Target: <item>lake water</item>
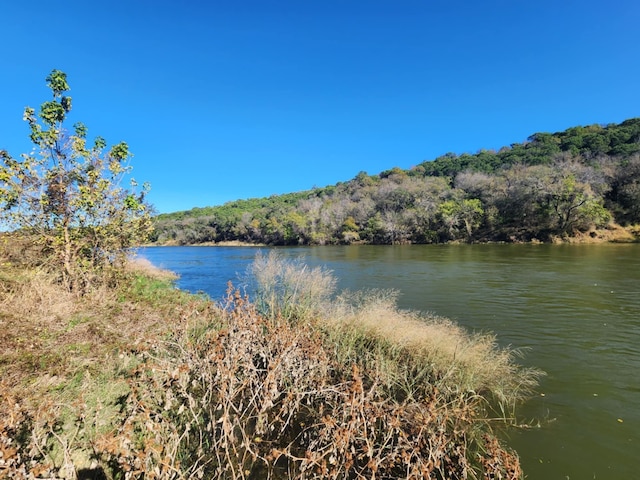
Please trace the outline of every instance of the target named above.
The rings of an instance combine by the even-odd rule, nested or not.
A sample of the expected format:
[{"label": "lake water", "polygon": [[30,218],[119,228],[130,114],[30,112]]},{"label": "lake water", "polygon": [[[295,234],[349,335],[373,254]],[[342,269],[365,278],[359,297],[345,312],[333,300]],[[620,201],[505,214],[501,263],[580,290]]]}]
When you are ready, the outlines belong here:
[{"label": "lake water", "polygon": [[[472,331],[490,331],[495,333],[500,344],[527,349],[521,364],[540,368],[548,374],[541,381],[539,393],[520,410],[520,416],[533,422],[534,428],[512,431],[507,443],[518,451],[527,477],[532,480],[605,479],[640,479],[640,244],[607,245],[480,245],[338,246],[281,248],[283,256],[304,257],[309,266],[323,265],[334,271],[340,289],[391,288],[400,291],[399,307],[432,312],[451,318]],[[158,266],[172,270],[181,275],[178,286],[189,291],[203,291],[215,299],[223,297],[229,279],[240,285],[239,279],[260,249],[256,247],[152,247],[141,250],[141,255]]]}]

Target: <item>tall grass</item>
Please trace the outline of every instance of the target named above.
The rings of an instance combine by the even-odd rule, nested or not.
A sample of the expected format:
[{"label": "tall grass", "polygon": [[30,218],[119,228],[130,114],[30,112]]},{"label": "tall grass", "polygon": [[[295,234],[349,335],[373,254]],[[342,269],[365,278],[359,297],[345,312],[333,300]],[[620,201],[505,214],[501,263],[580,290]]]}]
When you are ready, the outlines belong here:
[{"label": "tall grass", "polygon": [[430,314],[402,310],[397,307],[395,291],[372,291],[343,294],[334,301],[330,317],[323,320],[344,352],[354,349],[356,354],[360,354],[357,347],[344,347],[345,340],[365,338],[368,342],[386,346],[384,355],[393,359],[389,363],[392,368],[407,361],[415,368],[423,368],[428,371],[430,383],[443,391],[453,394],[478,394],[491,399],[501,411],[513,411],[513,407],[528,396],[536,385],[539,374],[536,370],[522,368],[515,361],[522,354],[517,350],[498,347],[495,336],[487,333],[471,334],[449,319]]},{"label": "tall grass", "polygon": [[301,259],[286,259],[273,249],[268,255],[258,254],[249,271],[254,277],[255,302],[260,313],[270,317],[281,317],[291,320],[311,321],[327,333],[335,348],[335,353],[347,362],[369,352],[367,346],[373,348],[391,368],[397,365],[401,358],[409,359],[413,368],[423,368],[429,370],[430,382],[439,388],[456,393],[470,393],[488,396],[498,404],[500,410],[512,411],[515,404],[527,397],[537,384],[538,370],[521,368],[515,361],[522,353],[517,350],[498,347],[493,334],[470,334],[449,319],[430,314],[400,310],[397,305],[398,292],[391,290],[365,290],[354,292],[347,291],[336,294],[336,281],[331,271],[322,267],[309,268]]},{"label": "tall grass", "polygon": [[329,270],[323,267],[315,267],[311,268],[299,258],[285,260],[276,250],[271,250],[267,256],[259,251],[248,271],[248,281],[255,296],[254,301],[260,313],[271,317],[280,316],[291,320],[315,317],[321,315],[323,309],[329,304],[336,287],[336,279]]},{"label": "tall grass", "polygon": [[[78,370],[78,359],[63,359],[55,381],[39,385],[39,394],[26,403],[17,400],[26,388],[52,372],[49,365],[39,366],[21,382],[17,380],[0,393],[0,477],[31,478],[79,478],[82,469],[105,478],[339,479],[360,478],[514,479],[523,477],[516,454],[502,444],[494,429],[511,423],[507,414],[535,385],[536,373],[518,368],[513,351],[498,348],[491,335],[471,335],[448,320],[399,310],[393,292],[336,293],[332,272],[273,254],[258,256],[252,268],[256,295],[253,301],[230,286],[222,305],[183,293],[132,277],[110,296],[105,294],[93,316],[78,304],[56,314],[69,332],[52,335],[46,348],[63,345],[63,335],[94,325],[96,317],[121,329],[123,337],[87,337],[92,347],[83,362],[92,364],[90,370]],[[15,283],[1,299],[20,303]],[[124,315],[139,325],[126,328],[119,317]]]}]

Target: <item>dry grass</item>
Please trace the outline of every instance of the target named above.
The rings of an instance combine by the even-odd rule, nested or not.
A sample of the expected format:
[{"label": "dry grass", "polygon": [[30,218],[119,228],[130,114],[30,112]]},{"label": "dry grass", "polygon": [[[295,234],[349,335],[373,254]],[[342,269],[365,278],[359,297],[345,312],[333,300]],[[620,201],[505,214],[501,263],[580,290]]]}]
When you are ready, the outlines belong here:
[{"label": "dry grass", "polygon": [[[93,443],[98,432],[112,429],[120,410],[117,402],[128,394],[127,371],[137,364],[140,353],[158,343],[170,333],[166,318],[173,318],[177,325],[206,308],[198,297],[191,297],[172,288],[168,282],[132,273],[124,275],[117,286],[108,287],[103,285],[81,296],[70,292],[60,284],[54,275],[16,261],[15,246],[11,252],[4,251],[0,258],[0,478],[77,478],[78,472],[96,465]],[[160,290],[165,301],[158,302]]]},{"label": "dry grass", "polygon": [[135,274],[158,280],[163,281],[175,281],[178,277],[174,272],[167,270],[161,269],[155,266],[147,259],[140,257],[134,257],[126,264],[126,271]]},{"label": "dry grass", "polygon": [[515,479],[523,477],[516,455],[501,444],[493,428],[509,420],[489,418],[490,405],[517,401],[535,379],[515,365],[512,351],[498,349],[492,336],[471,336],[447,320],[398,311],[392,294],[381,292],[333,297],[335,281],[328,270],[307,268],[301,261],[289,262],[277,257],[258,257],[255,267],[259,302],[250,302],[231,287],[223,305],[176,291],[167,280],[140,274],[139,264],[113,288],[102,287],[79,298],[67,292],[44,274],[13,267],[4,261],[0,277],[0,369],[0,478],[63,478],[160,479],[213,478],[238,479],[449,478]]},{"label": "dry grass", "polygon": [[126,416],[117,431],[99,438],[95,446],[105,460],[134,475],[155,473],[152,478],[302,479],[313,478],[514,478],[522,476],[517,457],[502,446],[487,426],[479,396],[450,395],[429,384],[426,377],[417,380],[412,396],[392,396],[380,377],[379,361],[371,361],[367,349],[360,346],[361,360],[345,362],[333,353],[335,344],[310,323],[293,323],[290,318],[264,316],[232,289],[214,327],[199,324],[165,347],[150,352],[131,383],[132,392],[125,405]]},{"label": "dry grass", "polygon": [[255,295],[254,301],[261,313],[273,317],[277,315],[290,319],[319,317],[330,302],[336,286],[336,280],[328,269],[321,267],[310,268],[301,259],[285,260],[276,250],[272,250],[266,256],[259,252],[248,271],[249,284]]},{"label": "dry grass", "polygon": [[494,336],[490,334],[470,334],[449,319],[432,315],[400,310],[397,306],[397,292],[376,290],[372,291],[344,292],[335,297],[336,281],[331,271],[320,267],[311,269],[299,259],[292,260],[284,258],[273,250],[266,256],[258,255],[250,271],[253,277],[257,308],[263,314],[272,318],[277,316],[296,321],[312,321],[327,332],[336,346],[336,355],[343,355],[345,362],[350,360],[349,354],[359,355],[362,342],[374,343],[385,351],[393,371],[401,356],[409,358],[414,365],[429,369],[430,381],[439,388],[452,390],[452,393],[489,395],[503,415],[512,412],[516,404],[528,396],[536,385],[540,371],[520,368],[515,361],[520,355],[520,351],[498,347]]},{"label": "dry grass", "polygon": [[528,396],[536,385],[539,372],[520,368],[514,361],[519,355],[518,351],[498,347],[494,336],[490,334],[470,334],[449,319],[432,315],[400,310],[396,305],[396,293],[388,291],[345,293],[334,302],[330,315],[324,321],[332,328],[340,330],[343,336],[350,330],[380,342],[390,344],[397,355],[407,356],[417,365],[427,365],[430,370],[431,382],[442,390],[453,389],[452,393],[468,393],[489,395],[500,404],[501,410],[514,405]]},{"label": "dry grass", "polygon": [[[146,295],[153,291],[153,286],[164,289],[164,282],[137,276],[126,281],[120,289],[99,288],[82,297],[66,291],[48,274],[37,271],[20,270],[20,276],[14,276],[14,280],[2,282],[0,329],[0,371],[5,379],[19,377],[26,371],[35,372],[43,370],[52,375],[63,373],[69,368],[84,368],[116,350],[126,348],[133,344],[143,342],[167,330],[165,314],[150,303],[146,304],[141,292],[146,288]],[[188,301],[185,295],[176,290],[175,295],[179,305]]]},{"label": "dry grass", "polygon": [[638,242],[640,238],[640,229],[637,225],[621,226],[611,221],[609,224],[601,228],[592,227],[587,232],[574,232],[570,237],[552,237],[552,243],[558,243],[583,244],[606,243],[629,243]]}]

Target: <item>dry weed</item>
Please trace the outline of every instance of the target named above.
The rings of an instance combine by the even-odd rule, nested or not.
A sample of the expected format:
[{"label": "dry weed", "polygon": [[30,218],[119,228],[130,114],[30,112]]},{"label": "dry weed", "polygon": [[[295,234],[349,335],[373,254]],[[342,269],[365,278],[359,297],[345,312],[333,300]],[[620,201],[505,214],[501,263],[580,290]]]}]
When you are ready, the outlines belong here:
[{"label": "dry weed", "polygon": [[[285,286],[276,284],[258,307],[231,287],[222,305],[178,292],[149,277],[124,277],[116,289],[95,290],[90,298],[59,295],[54,284],[36,276],[2,282],[3,336],[0,351],[4,375],[0,389],[0,475],[9,478],[77,478],[84,467],[105,478],[142,479],[222,478],[227,479],[335,479],[354,478],[515,479],[523,477],[517,457],[497,440],[486,407],[500,391],[511,400],[521,397],[532,380],[513,363],[513,352],[498,349],[492,336],[473,336],[446,320],[397,310],[394,295],[380,292],[337,300],[330,297],[335,284],[327,270],[310,270],[298,263],[278,268],[278,258],[264,259],[265,265]],[[35,303],[28,294],[34,285],[39,289]],[[27,401],[17,401],[28,391]]]},{"label": "dry weed", "polygon": [[140,257],[132,257],[127,263],[125,269],[127,272],[162,281],[175,281],[178,277],[174,272],[167,270],[161,269],[155,266],[147,259]]},{"label": "dry weed", "polygon": [[249,282],[255,295],[254,302],[261,313],[273,317],[278,316],[287,318],[291,320],[303,320],[318,316],[328,304],[335,290],[336,280],[328,269],[321,267],[309,268],[301,259],[289,260],[285,259],[276,250],[272,250],[266,256],[259,252],[256,257],[248,272]]},{"label": "dry weed", "polygon": [[137,479],[143,474],[152,478],[304,479],[315,478],[480,478],[483,472],[496,478],[518,478],[508,474],[518,458],[502,447],[486,427],[480,396],[451,395],[426,382],[410,396],[394,397],[385,386],[379,365],[361,344],[362,357],[347,363],[333,353],[334,343],[312,323],[292,323],[286,317],[264,317],[236,291],[230,290],[216,328],[200,329],[197,336],[187,330],[173,342],[150,352],[131,383],[131,392],[126,403],[126,417],[116,432],[100,439],[96,445],[104,460]]},{"label": "dry weed", "polygon": [[416,365],[425,364],[429,366],[434,384],[443,390],[448,389],[460,393],[489,394],[502,404],[512,406],[528,396],[536,385],[540,372],[519,367],[515,362],[518,351],[497,347],[495,336],[488,334],[470,334],[449,319],[399,309],[396,304],[397,294],[392,291],[372,291],[342,294],[334,303],[330,314],[322,319],[332,328],[344,331],[354,330],[367,337],[391,344],[398,354],[411,359]]}]

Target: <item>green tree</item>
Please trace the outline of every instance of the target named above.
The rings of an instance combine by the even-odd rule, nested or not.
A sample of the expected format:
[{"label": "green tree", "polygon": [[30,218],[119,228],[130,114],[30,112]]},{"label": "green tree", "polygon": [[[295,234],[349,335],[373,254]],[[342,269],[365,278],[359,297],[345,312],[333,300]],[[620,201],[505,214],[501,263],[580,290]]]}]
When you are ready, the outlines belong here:
[{"label": "green tree", "polygon": [[130,175],[130,154],[127,143],[121,142],[106,150],[106,140],[97,136],[92,145],[88,145],[86,125],[76,122],[71,133],[64,126],[71,108],[71,98],[65,94],[70,90],[65,72],[54,69],[46,79],[47,86],[52,90],[52,100],[42,103],[38,115],[32,107],[25,108],[24,119],[30,127],[30,138],[35,147],[32,154],[23,154],[18,160],[4,152],[0,166],[0,215],[5,227],[30,236],[42,250],[41,263],[55,271],[70,290],[81,291],[123,265],[129,248],[146,240],[151,231],[150,206],[144,199],[149,187],[145,184],[141,189]]},{"label": "green tree", "polygon": [[611,197],[616,214],[617,220],[627,224],[640,222],[640,155],[636,154],[629,159],[618,166],[613,179],[613,188],[611,193]]},{"label": "green tree", "polygon": [[610,215],[603,205],[603,200],[593,192],[590,185],[577,180],[575,174],[561,170],[554,171],[547,189],[546,201],[551,223],[557,233],[564,235],[569,235],[575,230],[584,230],[591,226],[601,227],[610,220]]},{"label": "green tree", "polygon": [[444,226],[446,227],[450,236],[454,239],[458,238],[461,228],[464,227],[464,235],[470,240],[474,231],[480,226],[484,212],[480,199],[459,199],[455,198],[443,202],[439,207],[440,212]]}]

